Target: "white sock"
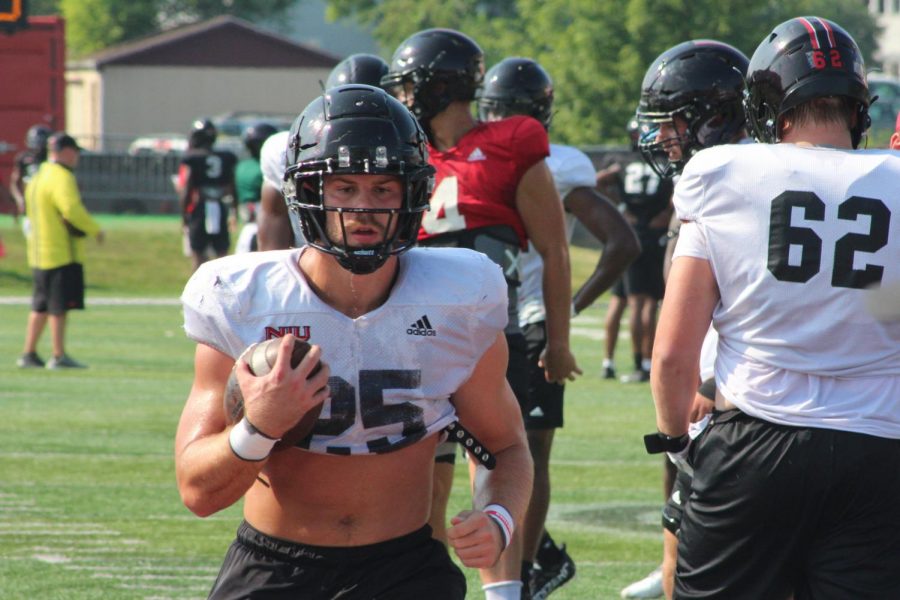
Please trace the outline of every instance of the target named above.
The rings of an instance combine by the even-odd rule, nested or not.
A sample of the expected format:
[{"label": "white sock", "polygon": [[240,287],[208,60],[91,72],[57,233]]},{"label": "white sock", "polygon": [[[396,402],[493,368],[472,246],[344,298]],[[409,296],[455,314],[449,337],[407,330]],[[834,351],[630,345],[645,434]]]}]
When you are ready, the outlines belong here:
[{"label": "white sock", "polygon": [[641,367],[643,371],[649,372],[651,368],[651,359],[645,358],[641,360]]},{"label": "white sock", "polygon": [[485,600],[520,600],[523,586],[523,582],[519,580],[517,581],[504,581],[487,584],[482,586],[485,596]]},{"label": "white sock", "polygon": [[604,358],[602,364],[603,368],[607,368],[613,366],[613,362],[612,360],[608,358]]}]

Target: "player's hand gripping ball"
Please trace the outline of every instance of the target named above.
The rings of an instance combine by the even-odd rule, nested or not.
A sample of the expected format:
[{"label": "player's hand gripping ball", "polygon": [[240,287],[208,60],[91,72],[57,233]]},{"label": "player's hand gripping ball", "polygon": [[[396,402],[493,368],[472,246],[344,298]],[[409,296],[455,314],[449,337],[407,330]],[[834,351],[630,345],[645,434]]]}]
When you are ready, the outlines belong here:
[{"label": "player's hand gripping ball", "polygon": [[[281,338],[275,338],[249,346],[238,359],[247,363],[254,376],[263,376],[269,373],[276,362]],[[274,450],[295,446],[299,442],[310,435],[324,404],[320,403],[308,411],[292,428],[285,432],[280,441],[275,445]],[[227,423],[231,425],[241,420],[244,415],[244,403],[242,393],[237,381],[235,370],[232,369],[224,393],[224,410]],[[296,338],[292,351],[290,363],[292,368],[296,368],[312,346],[306,342]],[[318,362],[310,373],[309,377],[316,375],[322,365]]]}]

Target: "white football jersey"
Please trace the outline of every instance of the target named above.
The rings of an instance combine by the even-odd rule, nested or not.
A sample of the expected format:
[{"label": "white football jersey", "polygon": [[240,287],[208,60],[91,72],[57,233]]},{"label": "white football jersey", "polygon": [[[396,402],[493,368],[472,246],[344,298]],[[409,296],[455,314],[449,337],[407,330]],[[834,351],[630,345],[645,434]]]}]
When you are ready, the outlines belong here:
[{"label": "white football jersey", "polygon": [[[559,197],[562,201],[574,189],[580,187],[594,188],[596,184],[596,172],[590,159],[581,151],[573,147],[551,144],[549,156],[546,162],[552,174]],[[518,313],[520,326],[541,322],[546,319],[542,287],[543,275],[543,265],[541,256],[529,241],[527,252],[521,253],[519,261],[521,284],[519,290],[519,298]],[[570,241],[573,234],[576,218],[571,214],[565,211],[566,240]]]},{"label": "white football jersey", "polygon": [[866,287],[900,283],[900,155],[889,151],[850,151],[785,144],[726,145],[702,151],[689,161],[675,190],[674,202],[678,217],[684,221],[674,255],[708,259],[722,297],[713,314],[713,323],[720,336],[715,366],[716,381],[723,395],[746,413],[780,424],[845,430],[900,439],[900,322],[879,322],[865,309]]},{"label": "white football jersey", "polygon": [[397,449],[440,431],[456,417],[449,397],[470,377],[477,362],[507,324],[506,282],[499,267],[479,252],[464,249],[414,248],[400,257],[400,272],[386,304],[354,320],[328,306],[313,292],[297,265],[301,253],[312,249],[300,249],[234,255],[204,263],[190,279],[182,295],[186,333],[190,338],[236,358],[251,344],[290,333],[322,347],[322,358],[330,367],[330,399],[326,401],[306,449],[319,453],[350,454],[382,453]]},{"label": "white football jersey", "polygon": [[285,168],[287,144],[289,136],[289,131],[282,131],[274,134],[267,138],[260,151],[260,165],[264,180],[267,183],[280,191],[282,187]]}]

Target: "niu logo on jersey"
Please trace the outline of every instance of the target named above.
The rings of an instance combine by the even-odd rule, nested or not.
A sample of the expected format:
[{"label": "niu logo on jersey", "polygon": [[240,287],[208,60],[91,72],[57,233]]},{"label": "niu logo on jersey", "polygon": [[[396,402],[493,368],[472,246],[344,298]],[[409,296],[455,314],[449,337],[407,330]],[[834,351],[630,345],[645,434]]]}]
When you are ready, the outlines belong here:
[{"label": "niu logo on jersey", "polygon": [[279,326],[277,327],[265,326],[265,339],[267,340],[282,337],[287,334],[291,334],[303,341],[308,341],[310,337],[310,326]]},{"label": "niu logo on jersey", "polygon": [[423,315],[420,319],[410,325],[410,326],[407,330],[407,335],[428,336],[436,336],[436,332],[432,327],[428,318],[427,315]]}]

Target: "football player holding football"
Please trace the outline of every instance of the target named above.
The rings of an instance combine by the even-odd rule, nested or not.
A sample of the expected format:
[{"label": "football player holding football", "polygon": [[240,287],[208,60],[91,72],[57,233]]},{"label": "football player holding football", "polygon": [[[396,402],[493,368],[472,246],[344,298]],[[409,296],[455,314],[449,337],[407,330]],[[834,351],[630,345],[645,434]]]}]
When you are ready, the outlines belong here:
[{"label": "football player holding football", "polygon": [[[408,109],[379,88],[356,84],[333,88],[308,106],[290,129],[284,194],[309,243],[302,248],[236,255],[204,264],[189,281],[183,295],[186,334],[197,342],[194,382],[176,436],[176,473],[183,502],[197,515],[208,516],[244,498],[243,521],[209,597],[213,598],[300,597],[356,599],[465,599],[466,579],[428,527],[435,450],[445,427],[457,420],[494,452],[495,468],[477,467],[472,508],[455,515],[446,537],[462,563],[472,568],[493,566],[522,521],[530,495],[533,469],[518,406],[506,379],[506,284],[501,270],[484,255],[468,249],[413,249],[432,187],[434,169],[428,164],[425,134]],[[286,333],[271,373],[255,378],[238,355],[250,344],[287,332],[303,332],[313,346],[295,369],[289,367],[295,336]],[[244,417],[236,426],[226,426],[222,394],[233,367],[244,399]],[[276,447],[278,439],[321,402],[325,403],[309,436],[290,447]]]}]

